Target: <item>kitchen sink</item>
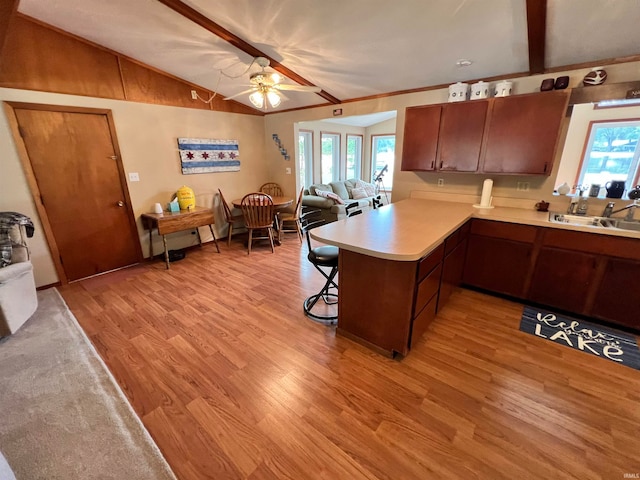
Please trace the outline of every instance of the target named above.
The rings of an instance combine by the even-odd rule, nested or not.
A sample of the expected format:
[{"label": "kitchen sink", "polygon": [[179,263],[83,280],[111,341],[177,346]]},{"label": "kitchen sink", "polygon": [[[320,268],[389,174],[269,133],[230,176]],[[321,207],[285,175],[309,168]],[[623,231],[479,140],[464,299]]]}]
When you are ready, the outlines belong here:
[{"label": "kitchen sink", "polygon": [[560,223],[583,226],[588,226],[604,227],[606,226],[600,221],[605,220],[612,220],[605,217],[590,216],[584,215],[576,215],[557,213],[552,213],[552,211],[549,215],[549,221],[553,223]]},{"label": "kitchen sink", "polygon": [[640,221],[635,220],[627,221],[629,220],[610,218],[604,218],[601,222],[604,227],[611,228],[616,228],[620,229],[636,231],[640,231]]},{"label": "kitchen sink", "polygon": [[590,226],[611,229],[619,229],[635,231],[640,231],[640,221],[634,220],[627,220],[618,218],[614,218],[583,215],[585,216],[550,212],[549,217],[549,221],[553,223],[561,223],[582,226]]}]

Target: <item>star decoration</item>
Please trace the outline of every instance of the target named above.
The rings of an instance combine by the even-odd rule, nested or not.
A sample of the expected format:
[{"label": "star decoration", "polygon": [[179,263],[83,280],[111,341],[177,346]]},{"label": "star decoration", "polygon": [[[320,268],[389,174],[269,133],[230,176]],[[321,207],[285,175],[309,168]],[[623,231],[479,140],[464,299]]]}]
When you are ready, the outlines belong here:
[{"label": "star decoration", "polygon": [[219,154],[218,152],[218,157],[219,159],[223,159],[225,158],[225,154],[224,152],[220,152]]},{"label": "star decoration", "polygon": [[229,155],[229,156],[231,159],[235,159],[236,158],[236,154],[234,152],[230,152]]},{"label": "star decoration", "polygon": [[204,159],[208,159],[210,155],[206,152],[205,152],[203,153],[202,154],[202,158]]},{"label": "star decoration", "polygon": [[187,151],[186,156],[188,159],[192,159],[194,158],[194,154],[192,152],[188,152]]}]

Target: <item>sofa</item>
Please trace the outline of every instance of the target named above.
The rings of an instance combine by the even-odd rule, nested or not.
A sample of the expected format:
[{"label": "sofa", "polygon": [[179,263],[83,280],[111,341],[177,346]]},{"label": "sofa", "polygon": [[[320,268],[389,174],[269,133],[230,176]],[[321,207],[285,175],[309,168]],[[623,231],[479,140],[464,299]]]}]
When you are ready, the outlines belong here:
[{"label": "sofa", "polygon": [[30,260],[28,248],[24,242],[24,232],[17,225],[8,232],[2,232],[7,234],[6,239],[11,242],[10,247],[10,256],[3,255],[2,267],[0,269],[0,337],[7,336],[16,332],[33,314],[37,310],[38,302],[32,264]]},{"label": "sofa", "polygon": [[315,209],[319,209],[323,219],[330,222],[347,217],[347,207],[357,203],[359,210],[366,211],[373,207],[374,199],[380,204],[380,196],[375,193],[375,185],[356,179],[347,179],[349,180],[332,182],[328,184],[313,184],[303,191],[302,203],[303,207]]}]

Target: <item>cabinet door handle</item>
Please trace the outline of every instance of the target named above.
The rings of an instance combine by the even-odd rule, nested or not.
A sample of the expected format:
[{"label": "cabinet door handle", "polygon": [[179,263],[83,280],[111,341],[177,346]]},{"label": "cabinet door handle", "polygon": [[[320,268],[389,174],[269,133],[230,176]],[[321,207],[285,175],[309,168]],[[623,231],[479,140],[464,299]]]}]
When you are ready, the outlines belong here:
[{"label": "cabinet door handle", "polygon": [[434,167],[434,161],[432,161],[431,164],[431,169],[435,168]]},{"label": "cabinet door handle", "polygon": [[548,162],[545,162],[544,164],[543,173],[546,173],[548,166]]},{"label": "cabinet door handle", "polygon": [[440,167],[438,168],[442,169],[443,167],[443,161],[440,162]]}]

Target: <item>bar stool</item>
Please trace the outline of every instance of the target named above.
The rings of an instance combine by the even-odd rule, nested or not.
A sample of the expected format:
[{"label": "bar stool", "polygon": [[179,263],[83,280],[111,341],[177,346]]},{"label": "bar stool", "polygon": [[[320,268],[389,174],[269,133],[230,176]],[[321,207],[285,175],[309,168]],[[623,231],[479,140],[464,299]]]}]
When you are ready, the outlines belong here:
[{"label": "bar stool", "polygon": [[[338,315],[337,311],[326,313],[313,312],[313,309],[321,299],[326,306],[336,305],[338,301],[338,286],[334,278],[338,274],[339,250],[337,246],[324,245],[312,247],[309,233],[312,229],[328,223],[325,219],[318,218],[319,210],[304,213],[301,219],[302,229],[306,238],[309,252],[307,258],[312,264],[325,278],[325,284],[319,292],[307,298],[302,305],[306,315],[313,320],[328,325],[337,324]],[[356,201],[346,206],[347,218],[363,213]]]},{"label": "bar stool", "polygon": [[326,325],[337,324],[337,310],[326,313],[313,310],[320,299],[326,306],[336,305],[338,300],[337,290],[338,286],[335,281],[335,277],[338,272],[338,265],[339,251],[338,247],[328,245],[324,245],[313,247],[311,241],[309,233],[312,229],[328,223],[326,220],[320,218],[313,220],[319,210],[306,213],[301,220],[302,226],[302,230],[306,238],[308,249],[307,260],[322,274],[326,281],[321,290],[317,293],[308,297],[303,304],[303,308],[306,316],[313,320]]}]

